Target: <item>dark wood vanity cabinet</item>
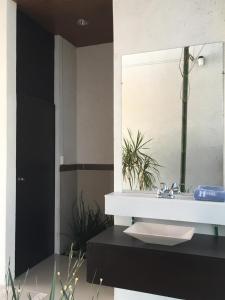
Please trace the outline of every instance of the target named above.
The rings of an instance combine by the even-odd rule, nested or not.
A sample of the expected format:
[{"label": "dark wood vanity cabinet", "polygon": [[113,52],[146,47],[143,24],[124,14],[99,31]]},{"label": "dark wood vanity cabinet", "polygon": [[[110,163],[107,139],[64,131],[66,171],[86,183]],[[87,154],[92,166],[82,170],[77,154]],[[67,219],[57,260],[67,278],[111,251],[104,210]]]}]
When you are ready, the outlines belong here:
[{"label": "dark wood vanity cabinet", "polygon": [[126,227],[120,226],[115,226],[108,229],[89,241],[87,248],[87,281],[92,282],[94,277],[94,282],[98,284],[100,279],[103,278],[103,285],[119,288],[143,292],[181,299],[194,300],[225,300],[225,237],[217,237],[206,235],[195,234],[191,241],[175,246],[165,246],[149,244],[145,244],[123,233]]}]

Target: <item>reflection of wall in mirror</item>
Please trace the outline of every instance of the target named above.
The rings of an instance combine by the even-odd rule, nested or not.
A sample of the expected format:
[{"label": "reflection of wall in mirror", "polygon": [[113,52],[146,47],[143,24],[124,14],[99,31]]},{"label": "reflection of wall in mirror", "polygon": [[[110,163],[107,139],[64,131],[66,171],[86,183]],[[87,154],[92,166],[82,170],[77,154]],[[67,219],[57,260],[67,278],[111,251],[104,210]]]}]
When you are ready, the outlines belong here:
[{"label": "reflection of wall in mirror", "polygon": [[[160,170],[160,180],[168,183],[179,182],[180,178],[181,124],[181,115],[182,105],[181,98],[182,78],[179,69],[179,61],[183,49],[173,49],[126,56],[123,59],[123,87],[122,91],[123,135],[127,135],[127,127],[135,134],[139,130],[148,138],[153,138],[151,145],[151,153],[163,167]],[[192,70],[192,62],[190,66],[190,91],[188,103],[187,160],[186,187],[191,190],[199,184],[210,184],[221,185],[223,181],[223,83],[222,79],[223,62],[222,55],[223,47],[222,42],[203,46],[190,47],[190,52],[194,57],[199,54],[199,49],[206,60],[206,65],[199,67],[196,62]]]},{"label": "reflection of wall in mirror", "polygon": [[206,184],[223,185],[223,134],[224,130],[223,111],[223,45],[222,43],[206,44],[201,53],[205,58],[205,65],[200,67],[194,67],[190,77],[190,92],[188,112],[188,125],[187,138],[188,142],[187,149],[187,185],[195,186],[200,183]]}]

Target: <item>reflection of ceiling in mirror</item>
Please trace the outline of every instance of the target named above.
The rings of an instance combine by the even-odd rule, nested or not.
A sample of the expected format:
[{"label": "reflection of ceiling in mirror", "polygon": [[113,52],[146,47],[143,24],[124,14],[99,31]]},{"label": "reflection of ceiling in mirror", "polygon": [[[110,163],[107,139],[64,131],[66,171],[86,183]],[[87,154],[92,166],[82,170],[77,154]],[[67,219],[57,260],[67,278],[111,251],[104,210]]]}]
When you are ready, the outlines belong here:
[{"label": "reflection of ceiling in mirror", "polygon": [[[144,65],[148,65],[160,63],[164,63],[174,61],[179,61],[181,57],[183,49],[184,48],[175,48],[177,49],[172,49],[164,50],[149,52],[127,55],[123,56],[122,60],[122,64],[124,68],[128,67]],[[195,46],[190,46],[190,54],[195,58],[201,54],[202,56],[203,54],[204,45],[197,45]]]}]

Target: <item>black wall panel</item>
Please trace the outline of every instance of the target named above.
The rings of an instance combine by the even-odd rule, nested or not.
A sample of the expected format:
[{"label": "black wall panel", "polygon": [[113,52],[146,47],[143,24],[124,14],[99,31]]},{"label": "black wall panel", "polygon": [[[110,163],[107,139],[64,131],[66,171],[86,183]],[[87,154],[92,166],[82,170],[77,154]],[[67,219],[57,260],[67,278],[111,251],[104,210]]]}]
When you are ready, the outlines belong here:
[{"label": "black wall panel", "polygon": [[18,11],[17,20],[17,180],[16,203],[16,275],[21,274],[42,260],[54,253],[54,220],[55,162],[55,117],[54,94],[54,36],[46,31],[22,12]]},{"label": "black wall panel", "polygon": [[22,12],[18,11],[17,18],[17,92],[19,95],[24,94],[33,98],[38,98],[54,103],[54,35],[46,31],[39,25]]}]

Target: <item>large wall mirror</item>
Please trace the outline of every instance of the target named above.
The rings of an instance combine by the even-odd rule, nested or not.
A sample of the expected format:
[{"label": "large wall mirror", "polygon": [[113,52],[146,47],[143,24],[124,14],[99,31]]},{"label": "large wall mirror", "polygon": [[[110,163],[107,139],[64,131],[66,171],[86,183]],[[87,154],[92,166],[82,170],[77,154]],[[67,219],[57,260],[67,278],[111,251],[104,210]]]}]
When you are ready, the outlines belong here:
[{"label": "large wall mirror", "polygon": [[179,184],[183,192],[192,192],[199,184],[210,185],[223,185],[224,106],[223,84],[224,56],[223,43],[212,43],[181,48],[127,55],[122,57],[122,124],[123,146],[123,190],[152,190],[163,181],[169,185],[175,182]]}]

